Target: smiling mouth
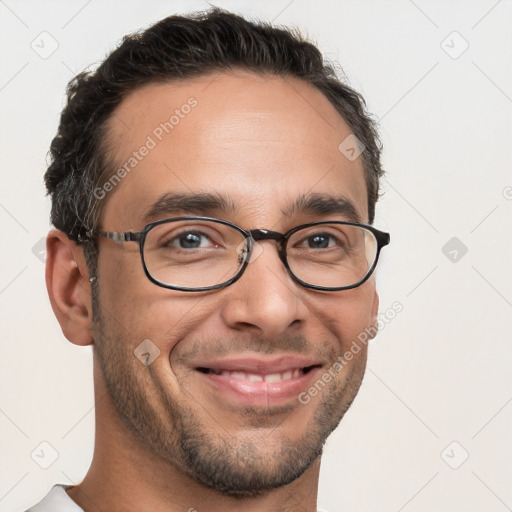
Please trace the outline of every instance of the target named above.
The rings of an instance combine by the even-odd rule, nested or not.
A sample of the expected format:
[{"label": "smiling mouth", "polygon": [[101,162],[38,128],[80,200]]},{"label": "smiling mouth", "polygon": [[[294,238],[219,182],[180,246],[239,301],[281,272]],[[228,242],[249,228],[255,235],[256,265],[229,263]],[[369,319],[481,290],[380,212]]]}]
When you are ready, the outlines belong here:
[{"label": "smiling mouth", "polygon": [[192,367],[199,379],[199,388],[207,393],[215,392],[209,396],[210,400],[246,407],[248,405],[255,407],[277,407],[287,404],[298,404],[297,398],[299,394],[312,385],[313,381],[319,378],[322,368],[326,366],[326,362],[314,356],[290,355],[284,354],[271,357],[259,357],[252,354],[239,354],[221,359],[211,360],[197,360]]},{"label": "smiling mouth", "polygon": [[308,373],[313,369],[321,365],[314,365],[300,368],[292,368],[282,372],[268,373],[257,373],[235,370],[214,369],[202,367],[195,368],[201,373],[221,376],[238,380],[243,380],[251,382],[280,382],[290,380],[294,378],[298,378]]}]

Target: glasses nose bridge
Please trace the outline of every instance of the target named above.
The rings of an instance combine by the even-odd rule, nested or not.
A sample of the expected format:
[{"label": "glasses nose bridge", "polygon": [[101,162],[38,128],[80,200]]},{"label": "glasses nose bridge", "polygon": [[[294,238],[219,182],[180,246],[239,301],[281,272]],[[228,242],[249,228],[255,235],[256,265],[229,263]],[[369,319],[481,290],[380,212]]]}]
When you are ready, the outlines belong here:
[{"label": "glasses nose bridge", "polygon": [[285,235],[279,232],[274,231],[265,229],[253,229],[248,231],[250,235],[252,240],[256,242],[264,240],[274,240],[278,243],[277,250],[279,256],[287,268],[285,249],[285,245],[286,239]]},{"label": "glasses nose bridge", "polygon": [[264,229],[253,229],[248,231],[249,233],[253,239],[253,240],[257,241],[266,240],[273,240],[277,241],[281,245],[285,238],[284,234],[275,231]]}]

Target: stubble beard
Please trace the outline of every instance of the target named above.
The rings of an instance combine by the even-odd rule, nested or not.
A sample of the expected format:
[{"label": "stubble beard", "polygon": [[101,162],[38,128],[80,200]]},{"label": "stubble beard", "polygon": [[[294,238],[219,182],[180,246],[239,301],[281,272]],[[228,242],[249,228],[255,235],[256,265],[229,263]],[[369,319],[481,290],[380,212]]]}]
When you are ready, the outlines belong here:
[{"label": "stubble beard", "polygon": [[[100,298],[96,297],[93,303],[95,325],[94,332],[94,351],[108,392],[116,410],[123,423],[147,451],[198,483],[223,495],[238,498],[257,496],[289,484],[301,476],[322,453],[326,439],[337,426],[354,399],[364,374],[364,367],[351,375],[348,383],[326,387],[315,400],[316,410],[310,426],[298,440],[292,440],[281,435],[270,452],[269,432],[264,429],[264,434],[250,436],[245,432],[237,433],[227,432],[220,427],[214,431],[210,425],[216,420],[211,414],[206,422],[194,409],[194,398],[189,392],[190,403],[185,403],[164,392],[157,380],[152,379],[155,390],[148,390],[142,373],[135,370],[133,347],[126,339],[127,331],[120,328],[116,321],[108,321],[101,313]],[[266,417],[265,412],[248,409],[244,413],[244,418],[256,424],[272,416],[271,410]],[[198,404],[197,410],[202,410],[202,404]],[[92,293],[99,293],[96,286]],[[151,374],[150,367],[144,367]]]}]

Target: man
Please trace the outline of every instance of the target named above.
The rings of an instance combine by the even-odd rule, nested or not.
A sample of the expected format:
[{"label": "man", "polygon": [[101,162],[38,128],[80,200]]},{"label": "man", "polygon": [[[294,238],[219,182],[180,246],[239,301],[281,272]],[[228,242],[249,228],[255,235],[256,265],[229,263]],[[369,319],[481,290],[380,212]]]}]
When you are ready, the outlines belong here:
[{"label": "man", "polygon": [[94,73],[78,75],[68,88],[68,102],[51,149],[52,160],[44,179],[52,199],[52,231],[48,234],[46,280],[52,307],[67,339],[76,345],[93,345],[96,412],[95,452],[90,470],[79,485],[58,485],[31,511],[143,512],[315,511],[322,446],[355,398],[364,374],[367,348],[362,332],[376,333],[378,302],[374,271],[380,250],[390,237],[372,227],[381,176],[379,140],[359,95],[338,80],[315,46],[290,33],[216,9],[187,17],[170,16],[138,35],[128,36]]}]

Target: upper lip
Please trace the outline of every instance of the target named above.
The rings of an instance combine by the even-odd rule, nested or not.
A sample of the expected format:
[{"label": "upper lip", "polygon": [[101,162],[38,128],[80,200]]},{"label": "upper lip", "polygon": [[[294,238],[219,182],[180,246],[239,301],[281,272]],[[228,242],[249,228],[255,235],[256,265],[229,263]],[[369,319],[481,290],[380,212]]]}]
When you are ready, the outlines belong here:
[{"label": "upper lip", "polygon": [[194,365],[196,369],[204,368],[216,371],[240,371],[248,373],[265,374],[281,373],[290,370],[322,365],[321,361],[310,357],[292,356],[280,356],[271,358],[262,358],[250,357],[236,358],[234,357],[223,359],[196,362]]}]

